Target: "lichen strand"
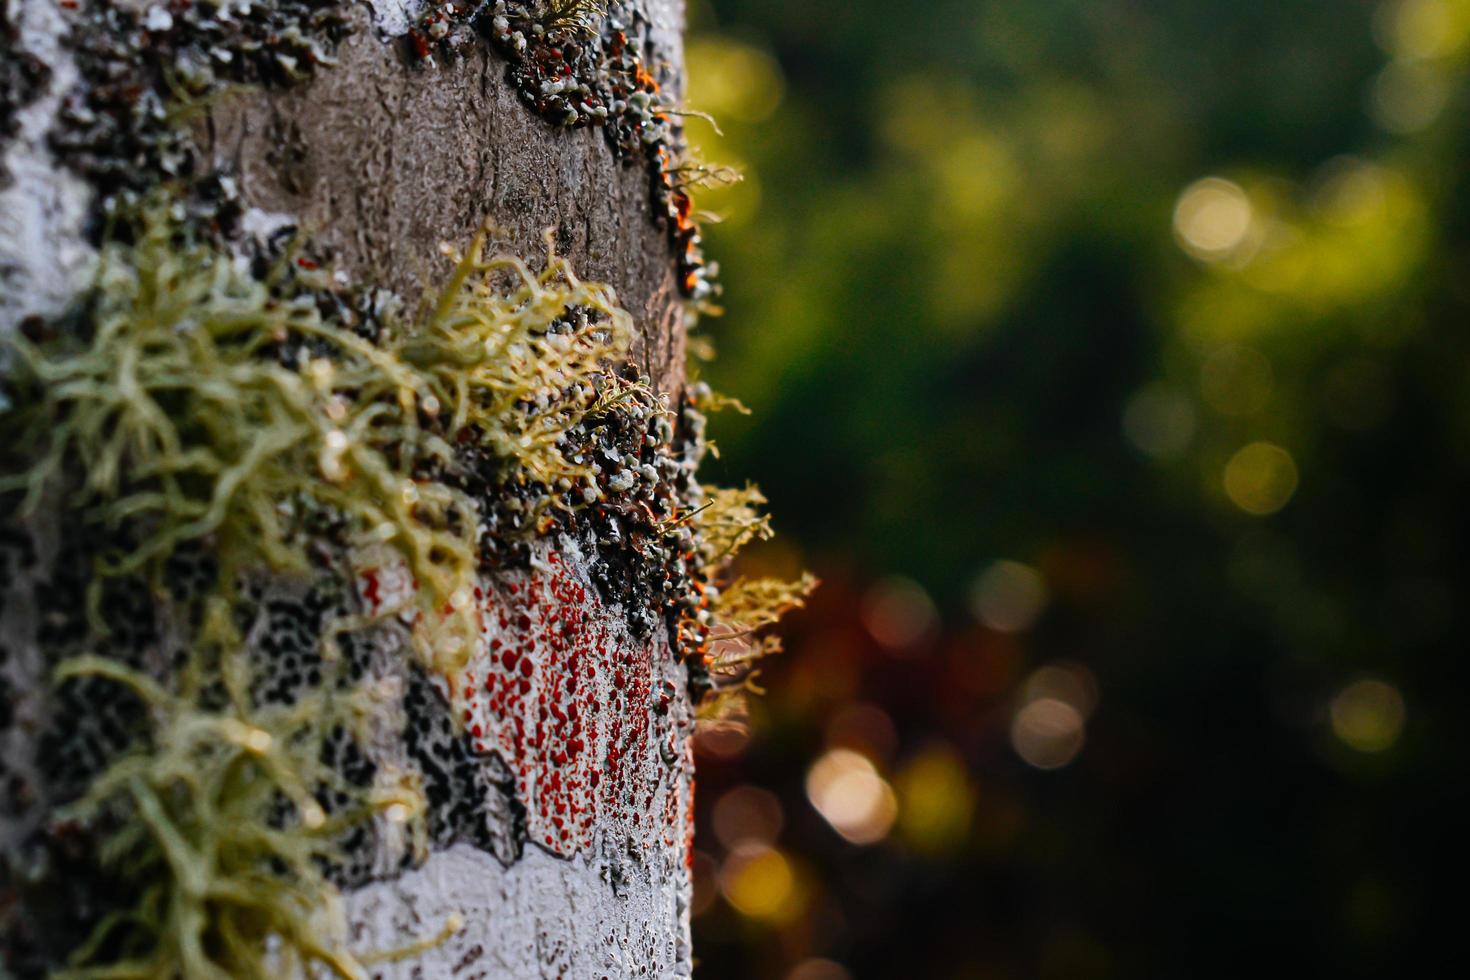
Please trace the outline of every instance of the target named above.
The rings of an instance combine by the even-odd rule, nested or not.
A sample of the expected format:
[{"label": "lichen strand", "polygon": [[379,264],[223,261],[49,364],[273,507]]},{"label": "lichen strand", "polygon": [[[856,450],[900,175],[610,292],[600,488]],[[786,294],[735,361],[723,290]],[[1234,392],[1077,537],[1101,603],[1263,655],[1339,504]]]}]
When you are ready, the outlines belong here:
[{"label": "lichen strand", "polygon": [[83,0],[68,13],[72,26],[69,41],[82,80],[66,97],[50,142],[57,157],[96,187],[103,215],[117,213],[162,180],[211,177],[199,171],[197,152],[181,123],[188,112],[230,84],[292,84],[311,77],[319,66],[330,64],[335,46],[348,31],[347,5],[338,0],[277,0],[267,3],[234,3],[223,0],[169,0],[144,5],[107,0]]},{"label": "lichen strand", "polygon": [[350,714],[324,687],[292,703],[243,709],[238,703],[213,712],[200,704],[196,692],[166,690],[146,675],[104,658],[78,657],[62,664],[58,677],[99,676],[126,686],[147,705],[151,718],[146,738],[94,780],[85,795],[57,816],[99,829],[98,851],[104,868],[139,890],[133,903],[107,915],[72,955],[68,977],[268,978],[323,968],[340,977],[364,977],[363,964],[346,949],[346,929],[337,895],[321,867],[341,829],[363,816],[346,807],[329,816],[315,796],[341,777],[323,758],[323,736]]},{"label": "lichen strand", "polygon": [[[96,528],[64,519],[46,561],[26,561],[28,548],[7,541],[7,569],[24,569],[31,588],[10,576],[4,594],[36,603],[36,617],[8,602],[0,612],[0,634],[27,645],[20,627],[29,617],[39,630],[33,641],[56,671],[56,684],[41,711],[23,707],[38,732],[9,746],[17,771],[30,771],[22,812],[6,814],[0,882],[11,897],[0,926],[7,967],[23,978],[70,959],[69,976],[293,976],[293,962],[314,962],[340,975],[364,975],[343,945],[337,885],[370,878],[382,868],[359,866],[368,855],[398,870],[425,858],[424,801],[415,772],[364,755],[381,704],[367,638],[355,635],[333,655],[323,640],[349,617],[339,575],[254,576],[238,590],[233,613],[240,642],[222,649],[197,642],[221,588],[209,552],[184,546],[167,560],[162,593],[139,575],[107,576],[95,613],[107,629],[100,635],[82,611],[98,549]],[[405,664],[406,642],[395,645],[394,664]],[[22,690],[42,693],[31,678]]]},{"label": "lichen strand", "polygon": [[601,127],[614,151],[628,166],[640,162],[649,169],[655,216],[666,224],[678,264],[680,289],[696,310],[711,310],[718,293],[716,265],[705,260],[700,232],[694,217],[690,187],[700,168],[688,167],[679,107],[663,92],[663,84],[646,65],[649,25],[636,3],[594,0],[497,0],[477,5],[466,0],[431,0],[407,38],[412,55],[428,61],[436,51],[451,56],[481,32],[509,62],[508,78],[529,106],[552,124],[568,127]]}]

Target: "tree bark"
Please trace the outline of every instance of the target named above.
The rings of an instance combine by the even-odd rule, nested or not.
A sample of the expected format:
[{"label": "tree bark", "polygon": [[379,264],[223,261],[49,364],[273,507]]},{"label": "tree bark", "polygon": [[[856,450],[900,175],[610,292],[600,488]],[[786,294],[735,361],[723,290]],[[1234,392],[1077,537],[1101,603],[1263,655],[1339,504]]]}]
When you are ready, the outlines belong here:
[{"label": "tree bark", "polygon": [[[482,629],[466,664],[436,674],[413,663],[401,622],[363,631],[348,656],[378,707],[354,747],[374,793],[395,781],[422,787],[429,809],[417,842],[399,810],[378,811],[334,873],[345,905],[346,945],[381,977],[686,976],[692,972],[688,915],[692,785],[690,677],[663,613],[637,609],[639,593],[608,588],[609,567],[634,580],[596,531],[574,522],[532,540],[519,560],[478,575]],[[452,51],[422,25],[434,2],[377,0],[341,6],[341,43],[320,42],[335,55],[304,78],[220,85],[170,120],[193,188],[214,174],[233,182],[240,242],[295,225],[347,283],[392,292],[411,309],[436,292],[449,270],[439,244],[463,248],[481,227],[491,228],[487,251],[519,256],[539,269],[546,231],[580,278],[610,284],[634,321],[631,361],[676,406],[683,392],[685,293],[678,248],[648,159],[619,153],[600,126],[564,127],[540,114],[506,71],[513,59],[462,22]],[[173,176],[151,149],[102,167],[96,150],[77,151],[67,107],[100,84],[85,52],[111,10],[155,29],[156,38],[180,31],[189,4],[99,0],[69,9],[47,0],[8,0],[0,53],[17,70],[0,73],[0,277],[0,333],[48,331],[86,294],[107,234],[106,201]],[[71,918],[32,914],[30,894],[57,875],[71,876],[66,894],[88,892],[86,860],[69,867],[56,812],[78,792],[50,763],[42,742],[58,725],[101,726],[94,740],[111,738],[104,707],[60,699],[50,679],[88,583],[66,500],[55,499],[11,527],[0,551],[0,726],[5,802],[0,818],[0,921],[8,966],[19,973],[57,965],[86,938],[79,930],[107,910],[103,896]],[[300,577],[270,576],[258,585],[241,635],[282,690],[330,616]],[[611,5],[643,63],[671,100],[682,91],[682,0],[638,0]],[[342,614],[371,614],[413,586],[399,562],[352,561]],[[174,625],[145,590],[137,599],[148,662],[165,664]],[[136,66],[140,89],[158,86],[144,52]],[[213,56],[240,65],[244,49]]]},{"label": "tree bark", "polygon": [[[649,176],[641,160],[617,158],[600,129],[561,129],[536,116],[505,78],[505,61],[483,44],[474,44],[434,67],[410,66],[368,28],[366,10],[356,9],[357,28],[336,51],[337,64],[306,85],[285,90],[259,89],[219,100],[201,124],[201,141],[217,164],[231,165],[251,206],[295,220],[332,248],[353,277],[414,297],[436,273],[435,250],[440,241],[463,242],[490,218],[502,249],[525,257],[541,253],[543,233],[553,228],[558,249],[584,278],[610,284],[639,324],[637,362],[666,391],[677,391],[683,371],[682,304],[666,231],[653,220]],[[661,66],[674,93],[682,86],[681,0],[640,0],[650,21],[647,62]]]}]

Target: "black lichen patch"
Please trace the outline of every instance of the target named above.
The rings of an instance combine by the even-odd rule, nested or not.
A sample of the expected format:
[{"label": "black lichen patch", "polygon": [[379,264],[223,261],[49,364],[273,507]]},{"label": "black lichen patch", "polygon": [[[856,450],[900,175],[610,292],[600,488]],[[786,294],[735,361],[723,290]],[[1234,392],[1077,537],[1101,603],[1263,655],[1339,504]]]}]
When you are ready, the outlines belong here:
[{"label": "black lichen patch", "polygon": [[539,115],[559,127],[600,127],[617,156],[630,166],[640,164],[648,170],[655,217],[667,227],[676,258],[681,292],[698,309],[709,309],[719,290],[714,278],[717,269],[706,261],[681,162],[686,152],[680,112],[656,75],[649,38],[651,26],[636,4],[595,0],[499,0],[476,4],[461,0],[440,0],[430,3],[406,41],[413,57],[428,61],[436,51],[450,57],[480,33],[508,60],[507,78],[528,105]]},{"label": "black lichen patch", "polygon": [[251,694],[256,703],[293,704],[306,692],[320,689],[337,667],[323,662],[322,653],[323,638],[329,626],[351,614],[337,579],[328,579],[301,594],[267,594],[242,615],[255,620],[244,633],[245,639],[259,665],[253,673]]},{"label": "black lichen patch", "polygon": [[203,178],[196,150],[181,124],[183,118],[228,84],[290,85],[310,78],[320,66],[331,64],[335,45],[348,33],[347,4],[336,0],[280,0],[243,4],[206,0],[176,0],[148,5],[123,4],[114,0],[89,0],[73,13],[68,41],[82,78],[66,96],[50,141],[59,159],[97,186],[103,214],[111,214],[160,181]]},{"label": "black lichen patch", "polygon": [[[78,522],[61,522],[56,558],[46,564],[50,574],[36,587],[37,644],[58,660],[92,651],[137,670],[158,669],[163,643],[160,611],[146,582],[139,576],[109,578],[94,589],[92,574],[100,555],[128,546],[126,535],[100,535]],[[143,705],[130,691],[97,677],[73,677],[53,686],[46,716],[48,723],[38,738],[38,770],[47,774],[48,794],[54,799],[73,799],[140,734],[144,719]],[[95,626],[99,620],[107,625],[101,632]]]},{"label": "black lichen patch", "polygon": [[[236,612],[242,645],[220,650],[180,645],[200,633],[208,604],[218,593],[217,567],[204,549],[182,548],[162,565],[167,581],[151,583],[143,574],[103,578],[101,591],[92,589],[97,562],[128,539],[100,537],[80,522],[65,522],[48,578],[36,584],[38,643],[60,666],[59,683],[49,690],[36,745],[43,786],[5,784],[48,816],[0,854],[0,909],[0,941],[6,967],[18,977],[40,977],[68,958],[79,976],[102,975],[124,961],[141,976],[202,975],[203,964],[170,944],[189,939],[167,920],[170,898],[210,905],[211,897],[170,893],[179,855],[165,847],[168,868],[152,839],[161,818],[197,850],[197,873],[221,876],[219,888],[238,896],[262,903],[261,914],[297,916],[293,954],[327,964],[340,977],[351,959],[343,950],[318,947],[308,920],[325,888],[367,880],[382,845],[370,815],[380,801],[370,792],[378,770],[350,723],[363,674],[355,656],[323,657],[328,632],[348,615],[339,574],[318,573],[315,585],[272,578],[268,587],[247,586]],[[253,956],[265,945],[220,949],[210,945],[207,961],[234,976],[267,976]],[[207,930],[236,913],[206,911]],[[243,683],[247,696],[231,693],[231,677]],[[0,686],[0,704],[9,705],[9,691]],[[155,797],[167,816],[150,812]],[[132,908],[139,914],[118,919],[117,912]]]},{"label": "black lichen patch", "polygon": [[493,855],[507,866],[520,858],[526,837],[524,809],[515,798],[513,775],[496,756],[485,757],[474,752],[472,740],[455,719],[451,705],[440,688],[420,667],[412,666],[404,702],[406,724],[402,734],[409,756],[423,777],[423,787],[428,806],[428,836],[437,850],[463,840]]},{"label": "black lichen patch", "polygon": [[[9,4],[0,6],[0,150],[18,131],[17,113],[36,98],[50,77],[50,69],[39,59],[22,47],[18,28],[12,19]],[[0,164],[0,187],[5,186],[11,178]]]}]

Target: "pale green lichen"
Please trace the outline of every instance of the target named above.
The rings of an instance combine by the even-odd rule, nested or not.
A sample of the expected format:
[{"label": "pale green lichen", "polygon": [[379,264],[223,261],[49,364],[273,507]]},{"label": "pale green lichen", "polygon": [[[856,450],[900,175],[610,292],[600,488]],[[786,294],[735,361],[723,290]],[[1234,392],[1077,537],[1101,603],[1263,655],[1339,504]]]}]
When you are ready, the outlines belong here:
[{"label": "pale green lichen", "polygon": [[802,606],[806,598],[816,587],[818,580],[811,573],[804,573],[794,581],[771,577],[739,578],[722,589],[711,605],[720,622],[739,625],[746,633],[753,633],[778,622],[785,613]]},{"label": "pale green lichen", "polygon": [[[371,815],[371,809],[410,804],[381,796],[328,815],[317,802],[313,791],[340,784],[340,776],[322,761],[323,733],[350,716],[343,697],[321,688],[288,705],[250,707],[238,692],[220,709],[201,708],[198,691],[171,691],[140,672],[103,658],[82,655],[61,665],[57,680],[86,675],[104,677],[127,687],[142,700],[151,719],[146,738],[94,779],[85,796],[56,815],[97,828],[100,864],[139,891],[134,905],[105,917],[57,975],[68,980],[112,980],[183,977],[192,980],[254,980],[328,972],[347,979],[367,976],[362,961],[348,950],[340,897],[323,872],[323,862],[335,856],[335,841],[346,827]],[[238,680],[245,655],[236,651],[221,674]]]},{"label": "pale green lichen", "polygon": [[[423,396],[448,410],[447,432],[451,439],[467,432],[526,477],[550,485],[560,478],[585,476],[587,469],[571,462],[556,447],[563,436],[594,410],[606,410],[610,399],[626,395],[618,385],[594,385],[610,363],[624,358],[632,332],[631,319],[608,286],[580,282],[566,261],[556,256],[548,235],[548,261],[542,273],[534,275],[520,259],[507,256],[483,258],[483,233],[463,256],[445,249],[457,261],[454,274],[426,321],[395,344],[398,357],[421,370],[429,384]],[[564,332],[548,331],[550,325],[574,313],[577,322]]]},{"label": "pale green lichen", "polygon": [[542,23],[548,34],[591,37],[598,33],[602,20],[607,16],[608,0],[546,0],[545,11]]},{"label": "pale green lichen", "polygon": [[699,531],[698,552],[707,576],[714,577],[738,551],[753,541],[767,540],[773,536],[769,516],[761,511],[767,500],[755,485],[747,483],[744,488],[718,488],[708,491],[708,499],[694,521]]},{"label": "pale green lichen", "polygon": [[[690,516],[697,530],[696,549],[704,581],[710,583],[695,618],[702,617],[702,664],[710,679],[710,693],[698,707],[700,720],[719,720],[735,712],[743,703],[745,693],[762,693],[756,683],[758,661],[782,651],[780,637],[769,630],[785,613],[802,606],[820,581],[808,572],[793,580],[766,576],[729,578],[730,564],[739,551],[752,542],[770,539],[773,535],[770,518],[763,510],[767,498],[751,483],[742,488],[718,488],[708,491],[706,503]],[[705,405],[745,408],[736,401],[709,394]]]},{"label": "pale green lichen", "polygon": [[781,652],[783,648],[780,636],[768,630],[787,613],[802,607],[820,582],[813,574],[803,572],[795,581],[774,577],[738,578],[713,593],[708,606],[713,624],[707,642],[705,666],[712,680],[711,694],[697,707],[700,721],[719,721],[742,709],[746,694],[765,693],[755,682],[761,671],[755,665],[760,661]]},{"label": "pale green lichen", "polygon": [[39,347],[19,338],[13,343],[36,394],[23,422],[20,448],[37,459],[25,474],[4,483],[24,485],[31,508],[64,469],[81,481],[76,506],[112,528],[125,524],[147,529],[142,541],[104,569],[120,575],[152,565],[186,541],[209,538],[227,592],[240,572],[259,565],[298,570],[308,566],[303,518],[323,508],[348,524],[352,544],[388,544],[403,556],[418,583],[418,645],[427,662],[442,669],[460,666],[477,629],[472,600],[477,550],[477,504],[441,477],[456,466],[456,449],[480,445],[522,478],[550,483],[583,474],[556,449],[559,439],[607,396],[594,383],[606,362],[626,352],[630,322],[607,287],[580,282],[553,252],[539,275],[513,257],[483,258],[483,233],[457,261],[449,283],[419,320],[388,324],[376,344],[322,317],[311,294],[281,296],[231,259],[187,236],[158,209],[142,223],[136,244],[110,246],[104,254],[89,337]]}]

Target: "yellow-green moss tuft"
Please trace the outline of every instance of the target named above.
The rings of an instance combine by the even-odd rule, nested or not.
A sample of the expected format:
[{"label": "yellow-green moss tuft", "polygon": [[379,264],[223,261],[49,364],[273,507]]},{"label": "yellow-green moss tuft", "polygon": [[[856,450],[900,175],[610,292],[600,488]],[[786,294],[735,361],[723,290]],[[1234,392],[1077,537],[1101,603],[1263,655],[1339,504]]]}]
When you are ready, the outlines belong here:
[{"label": "yellow-green moss tuft", "polygon": [[717,488],[709,491],[707,500],[694,520],[699,533],[697,546],[700,560],[707,577],[715,577],[738,551],[752,541],[769,539],[773,534],[769,517],[760,510],[768,501],[756,486],[748,483],[743,489]]},{"label": "yellow-green moss tuft", "polygon": [[792,581],[772,577],[740,578],[724,588],[710,605],[720,622],[739,626],[748,631],[752,632],[774,624],[787,612],[803,606],[806,599],[819,583],[815,576],[804,572],[798,580]]},{"label": "yellow-green moss tuft", "polygon": [[303,522],[316,510],[346,522],[352,544],[388,544],[406,560],[418,583],[418,647],[428,663],[440,669],[458,667],[469,651],[477,625],[472,606],[478,532],[476,503],[442,477],[453,471],[457,447],[479,445],[522,477],[549,483],[583,474],[557,450],[558,440],[604,397],[598,383],[604,363],[625,353],[631,328],[609,288],[580,282],[553,251],[539,276],[514,257],[483,258],[483,233],[457,261],[449,283],[417,322],[389,323],[376,343],[322,318],[312,295],[282,296],[279,282],[257,280],[236,260],[189,238],[157,207],[144,218],[136,242],[105,249],[89,336],[37,346],[18,338],[13,343],[35,391],[17,441],[37,462],[8,484],[25,486],[30,507],[64,470],[80,481],[79,508],[105,524],[144,529],[142,541],[102,571],[136,572],[190,540],[209,538],[227,593],[239,572],[261,565],[296,570],[308,564]]},{"label": "yellow-green moss tuft", "polygon": [[595,36],[599,32],[601,21],[607,15],[608,0],[547,0],[543,24],[548,34],[587,37]]},{"label": "yellow-green moss tuft", "polygon": [[237,703],[213,710],[202,707],[195,692],[175,693],[138,672],[107,659],[83,655],[62,665],[57,679],[99,675],[126,686],[143,701],[150,720],[147,736],[96,777],[85,796],[58,814],[58,819],[80,821],[99,829],[98,851],[102,865],[139,889],[136,904],[103,919],[57,977],[90,980],[105,978],[188,978],[250,980],[327,973],[353,979],[367,976],[361,962],[348,949],[339,893],[323,874],[322,860],[335,856],[334,842],[349,824],[370,817],[372,808],[407,804],[385,797],[327,815],[312,793],[341,783],[339,775],[321,761],[324,733],[351,716],[344,697],[319,690],[290,704],[250,708]]},{"label": "yellow-green moss tuft", "polygon": [[[699,613],[704,617],[701,623],[703,666],[710,679],[710,693],[698,707],[701,720],[719,720],[741,706],[745,692],[760,693],[754,682],[759,670],[753,666],[760,660],[781,651],[780,637],[768,630],[788,611],[801,607],[820,582],[807,572],[794,581],[768,577],[727,579],[733,557],[750,542],[769,539],[773,534],[769,516],[761,511],[767,500],[753,484],[740,489],[713,489],[693,518],[697,529],[696,548],[704,580],[711,583]],[[724,403],[739,405],[728,398]]]}]

